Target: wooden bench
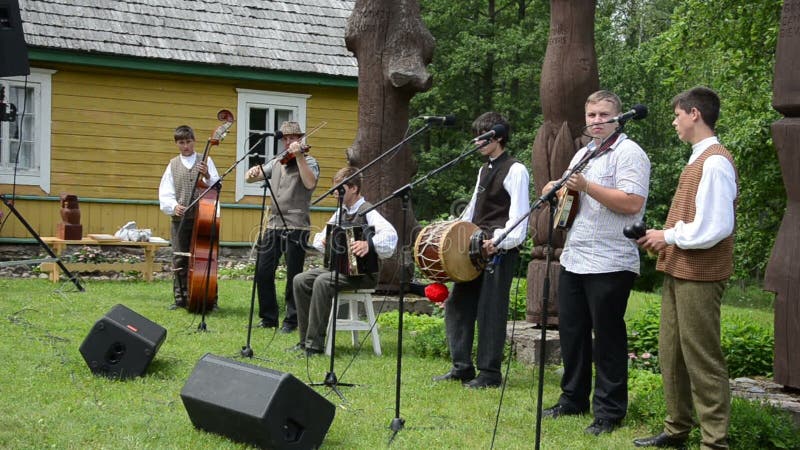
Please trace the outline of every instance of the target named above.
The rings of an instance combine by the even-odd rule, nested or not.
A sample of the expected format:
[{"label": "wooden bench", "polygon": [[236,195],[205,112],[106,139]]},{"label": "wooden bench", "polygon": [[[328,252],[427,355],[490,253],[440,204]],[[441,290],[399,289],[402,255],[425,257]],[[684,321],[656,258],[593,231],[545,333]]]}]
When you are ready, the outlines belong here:
[{"label": "wooden bench", "polygon": [[[154,242],[137,242],[117,240],[98,240],[86,237],[80,240],[64,240],[54,237],[42,237],[41,239],[51,247],[56,255],[60,256],[69,245],[90,246],[111,246],[144,248],[144,260],[140,262],[67,262],[62,260],[67,269],[73,272],[106,271],[138,271],[142,273],[145,281],[153,281],[153,272],[157,271],[154,261],[155,253],[158,248],[168,246],[169,242],[162,241]],[[60,267],[54,261],[40,264],[41,271],[50,273],[49,277],[52,282],[58,282],[61,274]]]}]

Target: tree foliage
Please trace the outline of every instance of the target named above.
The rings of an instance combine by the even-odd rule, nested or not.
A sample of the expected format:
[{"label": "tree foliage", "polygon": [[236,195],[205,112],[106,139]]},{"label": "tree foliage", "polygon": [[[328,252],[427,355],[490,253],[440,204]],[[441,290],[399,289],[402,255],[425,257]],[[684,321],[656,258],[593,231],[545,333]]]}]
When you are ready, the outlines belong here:
[{"label": "tree foliage", "polygon": [[[717,90],[722,100],[722,112],[716,129],[719,136],[735,157],[740,181],[740,195],[737,213],[736,278],[762,277],[784,211],[786,199],[777,156],[771,139],[770,125],[781,116],[771,108],[774,61],[781,8],[781,0],[599,0],[595,20],[595,38],[601,87],[618,93],[627,106],[641,102],[649,107],[649,117],[626,125],[626,132],[644,147],[653,165],[646,217],[650,226],[663,225],[678,179],[691,148],[678,140],[672,126],[671,98],[680,91],[702,84]],[[467,0],[460,2],[421,0],[423,20],[438,41],[430,70],[434,77],[433,89],[414,98],[411,111],[416,114],[454,114],[461,120],[453,130],[432,130],[417,147],[420,176],[450,160],[467,147],[470,121],[485,110],[496,110],[508,116],[514,130],[509,150],[524,163],[530,165],[530,149],[535,133],[542,121],[538,86],[549,30],[549,2],[545,0]],[[450,213],[452,201],[470,197],[480,157],[475,156],[419,187],[414,194],[415,209],[423,220]],[[652,271],[653,260],[643,261]]]}]

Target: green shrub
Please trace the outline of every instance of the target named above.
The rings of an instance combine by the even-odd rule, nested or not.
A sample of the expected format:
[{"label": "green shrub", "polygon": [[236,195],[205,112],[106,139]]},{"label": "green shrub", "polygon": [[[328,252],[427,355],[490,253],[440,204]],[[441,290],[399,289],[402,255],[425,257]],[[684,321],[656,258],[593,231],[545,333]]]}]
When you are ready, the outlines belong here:
[{"label": "green shrub", "polygon": [[[443,317],[436,316],[405,313],[403,327],[406,338],[406,343],[410,343],[411,348],[416,355],[424,357],[438,357],[445,358],[449,357],[449,351],[447,342]],[[398,311],[391,311],[380,314],[377,322],[383,327],[397,329],[398,319]]]},{"label": "green shrub", "polygon": [[660,367],[658,363],[658,347],[660,312],[660,301],[647,301],[633,318],[629,319],[627,324],[628,334],[628,341],[629,363],[631,367],[650,371],[656,373],[660,373]]},{"label": "green shrub", "polygon": [[772,330],[749,322],[746,317],[726,318],[722,324],[721,343],[728,367],[729,377],[734,378],[745,376],[772,376],[774,356],[774,336]]},{"label": "green shrub", "polygon": [[732,398],[729,432],[730,448],[773,449],[800,449],[800,431],[794,425],[789,413],[771,406],[740,398]]}]

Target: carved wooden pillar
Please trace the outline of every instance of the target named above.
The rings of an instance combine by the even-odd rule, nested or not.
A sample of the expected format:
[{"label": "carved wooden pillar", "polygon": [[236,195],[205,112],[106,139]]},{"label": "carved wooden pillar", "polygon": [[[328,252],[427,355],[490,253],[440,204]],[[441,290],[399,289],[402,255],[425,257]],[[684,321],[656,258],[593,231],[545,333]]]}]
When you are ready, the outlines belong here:
[{"label": "carved wooden pillar", "polygon": [[800,53],[796,52],[800,44],[800,0],[784,0],[777,47],[773,94],[773,107],[785,117],[772,124],[772,135],[778,155],[787,196],[787,206],[766,272],[765,289],[776,293],[775,308],[775,344],[774,381],[779,384],[800,389],[800,354],[794,346],[800,341],[800,273],[797,269],[796,255],[800,254]]},{"label": "carved wooden pillar", "polygon": [[[589,139],[581,137],[581,130],[584,124],[584,107],[586,98],[599,87],[596,55],[594,47],[594,28],[595,0],[551,0],[551,13],[549,37],[543,67],[540,85],[540,93],[544,122],[538,131],[532,149],[532,169],[536,192],[540,193],[546,183],[560,177],[574,155]],[[534,246],[532,253],[533,258],[528,267],[527,278],[528,283],[526,319],[530,322],[541,323],[543,281],[546,271],[545,252],[548,235],[549,208],[545,206],[533,212],[529,224]],[[557,262],[565,241],[565,232],[559,231],[554,233],[554,261],[550,269],[551,281],[547,315],[549,325],[557,325],[557,276],[560,266]]]},{"label": "carved wooden pillar", "polygon": [[[347,24],[345,39],[347,47],[356,57],[359,67],[358,104],[358,129],[355,141],[347,155],[351,165],[362,166],[402,140],[408,124],[409,101],[418,92],[424,92],[430,88],[432,80],[426,69],[432,58],[435,40],[422,22],[417,0],[357,0]],[[364,174],[363,190],[369,201],[376,202],[409,182],[416,169],[410,146],[406,145],[392,156],[376,164]],[[381,206],[380,212],[394,225],[404,242],[397,248],[406,250],[413,241],[412,232],[417,226],[411,206],[406,217],[407,226],[405,232],[401,228],[403,220],[400,200],[395,199]],[[379,289],[396,290],[399,286],[399,250],[391,260],[385,260],[382,266]],[[409,281],[413,268],[411,254],[406,254],[405,261]]]}]

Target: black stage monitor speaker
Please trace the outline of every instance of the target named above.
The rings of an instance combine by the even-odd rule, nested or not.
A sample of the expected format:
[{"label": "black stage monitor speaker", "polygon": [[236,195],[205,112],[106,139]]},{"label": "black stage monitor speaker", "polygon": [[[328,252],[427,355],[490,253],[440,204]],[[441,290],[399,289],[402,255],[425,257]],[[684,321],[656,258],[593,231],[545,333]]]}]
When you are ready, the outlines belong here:
[{"label": "black stage monitor speaker", "polygon": [[20,76],[30,74],[28,55],[26,43],[24,37],[19,7],[18,0],[0,0],[0,77],[13,76]]},{"label": "black stage monitor speaker", "polygon": [[228,437],[232,440],[270,449],[314,449],[320,446],[334,418],[335,406],[321,395],[290,374],[259,367],[210,354],[206,354],[200,359],[180,394],[191,421],[195,427]]},{"label": "black stage monitor speaker", "polygon": [[166,336],[166,329],[118,303],[104,317],[97,321],[80,347],[80,352],[93,373],[111,378],[125,379],[143,375],[164,340]]}]

